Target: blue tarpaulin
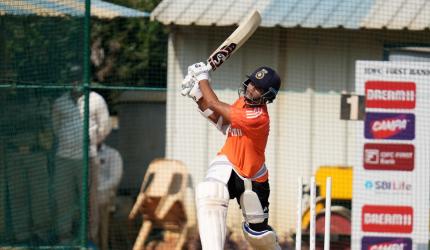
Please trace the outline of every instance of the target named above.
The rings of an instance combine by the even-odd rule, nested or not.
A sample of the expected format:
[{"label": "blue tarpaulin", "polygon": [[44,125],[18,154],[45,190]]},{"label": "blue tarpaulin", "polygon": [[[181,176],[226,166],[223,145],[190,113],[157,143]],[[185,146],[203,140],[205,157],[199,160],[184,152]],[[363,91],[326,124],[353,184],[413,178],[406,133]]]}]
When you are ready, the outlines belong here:
[{"label": "blue tarpaulin", "polygon": [[[0,3],[0,15],[28,15],[51,16],[83,16],[85,13],[85,0],[2,0]],[[91,16],[102,18],[127,17],[149,17],[149,13],[118,5],[99,0],[91,0]]]}]

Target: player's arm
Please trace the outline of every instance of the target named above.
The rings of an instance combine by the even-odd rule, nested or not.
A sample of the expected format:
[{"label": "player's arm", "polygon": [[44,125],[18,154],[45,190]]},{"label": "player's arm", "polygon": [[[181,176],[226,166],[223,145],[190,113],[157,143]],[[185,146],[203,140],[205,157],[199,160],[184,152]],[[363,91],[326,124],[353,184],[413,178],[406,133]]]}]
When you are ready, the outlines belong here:
[{"label": "player's arm", "polygon": [[[194,100],[198,105],[199,110],[201,114],[212,122],[217,128],[219,130],[225,134],[229,126],[230,122],[229,116],[230,108],[229,104],[222,103],[219,101],[216,95],[213,91],[209,84],[209,76],[207,66],[203,63],[197,63],[188,67],[188,74],[184,79],[182,83],[182,87],[181,94],[184,96],[188,96]],[[203,94],[200,88],[199,81],[206,81],[206,85],[208,88],[207,99]],[[223,104],[221,110],[219,107],[219,103]],[[211,108],[213,105],[217,110]],[[228,117],[224,117],[225,114]]]},{"label": "player's arm", "polygon": [[[199,104],[198,105],[199,110],[200,112],[204,112],[204,111],[209,109],[209,106],[205,99],[203,97],[195,103]],[[207,119],[209,119],[214,123],[216,123],[218,120],[220,116],[218,113],[214,112],[207,117]]]},{"label": "player's arm", "polygon": [[[230,111],[231,113],[230,105],[219,100],[215,93],[211,87],[208,80],[204,79],[199,81],[199,86],[203,96],[202,101],[202,110],[210,109],[215,112],[213,113],[216,115],[220,115],[223,117],[224,123],[230,123]],[[200,105],[199,103],[199,107],[200,109]]]},{"label": "player's arm", "polygon": [[198,106],[201,106],[200,110],[206,110],[202,112],[209,112],[206,114],[202,114],[206,117],[208,117],[214,113],[219,114],[223,119],[223,124],[230,124],[230,105],[220,101],[211,87],[209,81],[209,69],[204,62],[199,62],[201,63],[196,63],[188,67],[188,73],[184,80],[182,85],[182,89],[181,93],[189,96],[197,102],[201,99],[205,101]]},{"label": "player's arm", "polygon": [[[198,105],[199,112],[206,118],[213,123],[218,130],[224,134],[226,134],[228,129],[230,125],[230,122],[225,120],[221,115],[209,108],[209,105],[203,97],[203,96],[198,100],[196,102]],[[196,83],[197,87],[200,84]]]}]

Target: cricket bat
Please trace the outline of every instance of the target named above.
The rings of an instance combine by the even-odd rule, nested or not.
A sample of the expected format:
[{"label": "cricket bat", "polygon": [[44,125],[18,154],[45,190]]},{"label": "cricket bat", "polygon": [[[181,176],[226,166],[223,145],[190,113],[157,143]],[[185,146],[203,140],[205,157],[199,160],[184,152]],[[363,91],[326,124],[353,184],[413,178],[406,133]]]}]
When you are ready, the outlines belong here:
[{"label": "cricket bat", "polygon": [[245,43],[256,30],[259,26],[261,22],[261,16],[257,10],[253,10],[247,17],[243,19],[243,20],[232,34],[211,54],[207,60],[207,64],[208,70],[214,71],[218,68],[234,53]]}]

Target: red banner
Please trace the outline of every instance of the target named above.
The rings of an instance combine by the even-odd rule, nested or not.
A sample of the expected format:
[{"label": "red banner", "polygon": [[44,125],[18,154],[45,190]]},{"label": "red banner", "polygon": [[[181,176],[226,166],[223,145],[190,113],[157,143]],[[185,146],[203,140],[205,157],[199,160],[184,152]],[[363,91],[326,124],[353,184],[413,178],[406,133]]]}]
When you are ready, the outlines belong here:
[{"label": "red banner", "polygon": [[405,171],[412,171],[414,168],[414,160],[415,154],[414,145],[410,144],[387,144],[367,143],[364,145],[363,156],[363,163],[365,169],[374,170],[382,170]]},{"label": "red banner", "polygon": [[411,233],[413,229],[413,208],[409,206],[405,206],[369,205],[364,205],[362,209],[362,231],[367,232],[378,232],[385,233],[383,232],[394,233]]},{"label": "red banner", "polygon": [[375,108],[398,109],[414,109],[416,104],[416,86],[414,82],[402,82],[380,81],[367,81],[365,84],[366,104],[366,108]]}]

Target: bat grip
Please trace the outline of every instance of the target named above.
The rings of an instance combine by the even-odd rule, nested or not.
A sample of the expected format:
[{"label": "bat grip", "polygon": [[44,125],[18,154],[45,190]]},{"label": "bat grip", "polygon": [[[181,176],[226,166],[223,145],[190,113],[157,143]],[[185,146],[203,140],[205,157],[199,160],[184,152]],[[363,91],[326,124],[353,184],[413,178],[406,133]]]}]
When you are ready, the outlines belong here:
[{"label": "bat grip", "polygon": [[211,63],[207,63],[206,66],[206,67],[208,71],[212,71],[213,69],[211,65],[209,64]]}]

